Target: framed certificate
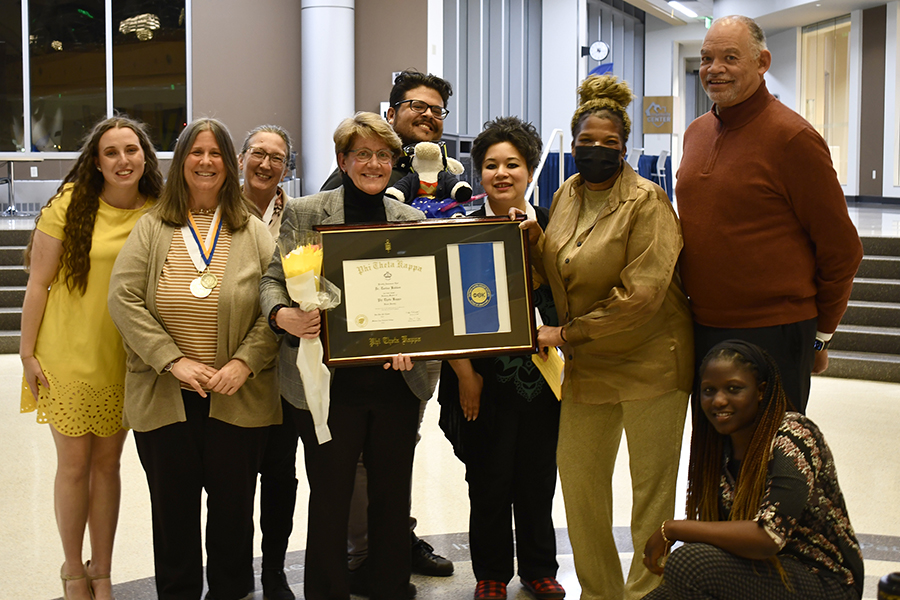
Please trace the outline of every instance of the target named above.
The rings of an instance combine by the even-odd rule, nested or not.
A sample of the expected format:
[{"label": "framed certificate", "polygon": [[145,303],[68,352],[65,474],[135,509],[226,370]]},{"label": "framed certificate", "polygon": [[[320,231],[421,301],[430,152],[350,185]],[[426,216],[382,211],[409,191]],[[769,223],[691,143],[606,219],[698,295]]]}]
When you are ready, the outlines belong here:
[{"label": "framed certificate", "polygon": [[536,328],[532,300],[532,284],[526,232],[519,229],[519,222],[500,217],[475,219],[437,219],[400,223],[316,226],[322,237],[324,277],[342,289],[342,304],[324,314],[323,336],[326,365],[347,366],[384,362],[384,358],[403,352],[415,359],[469,357],[482,355],[535,352],[536,348]]}]

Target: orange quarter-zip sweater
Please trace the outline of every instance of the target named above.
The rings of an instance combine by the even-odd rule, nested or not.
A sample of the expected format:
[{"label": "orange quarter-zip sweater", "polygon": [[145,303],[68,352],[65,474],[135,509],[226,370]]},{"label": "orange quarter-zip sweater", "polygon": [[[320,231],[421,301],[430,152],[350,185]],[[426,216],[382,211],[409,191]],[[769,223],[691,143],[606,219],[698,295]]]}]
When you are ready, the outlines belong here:
[{"label": "orange quarter-zip sweater", "polygon": [[834,331],[845,311],[854,276],[862,257],[862,247],[856,230],[849,217],[846,203],[825,141],[808,122],[769,93],[764,81],[754,95],[739,105],[718,111],[716,107],[693,122],[685,132],[683,155],[677,174],[676,196],[684,243],[681,259],[681,272],[695,321],[705,326],[727,328],[767,327],[818,318],[817,329],[827,334]]}]

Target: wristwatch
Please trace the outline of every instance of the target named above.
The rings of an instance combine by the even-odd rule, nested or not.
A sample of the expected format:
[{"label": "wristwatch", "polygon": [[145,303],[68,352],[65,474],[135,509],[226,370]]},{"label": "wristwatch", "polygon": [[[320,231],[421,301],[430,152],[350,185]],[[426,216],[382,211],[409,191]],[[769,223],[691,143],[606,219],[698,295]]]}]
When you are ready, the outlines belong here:
[{"label": "wristwatch", "polygon": [[826,341],[821,339],[817,337],[814,341],[814,348],[816,352],[819,352],[827,349],[830,345],[832,340],[830,339]]},{"label": "wristwatch", "polygon": [[171,370],[177,362],[182,358],[184,357],[179,357],[170,362],[163,368],[162,373],[167,373],[171,371]]},{"label": "wristwatch", "polygon": [[276,304],[270,311],[268,315],[268,324],[270,328],[274,333],[278,334],[282,334],[286,333],[285,330],[279,327],[276,322],[276,315],[279,310],[288,306],[281,304]]}]

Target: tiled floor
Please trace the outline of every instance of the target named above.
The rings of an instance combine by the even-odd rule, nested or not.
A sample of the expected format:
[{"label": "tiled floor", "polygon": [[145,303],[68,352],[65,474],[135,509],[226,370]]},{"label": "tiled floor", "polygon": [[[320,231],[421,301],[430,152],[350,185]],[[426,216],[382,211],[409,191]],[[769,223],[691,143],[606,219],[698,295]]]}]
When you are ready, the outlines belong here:
[{"label": "tiled floor", "polygon": [[[809,414],[822,428],[833,450],[852,521],[865,547],[867,576],[865,598],[875,598],[877,578],[900,567],[900,462],[896,459],[900,444],[896,424],[900,422],[900,385],[824,378],[815,378]],[[21,368],[17,356],[3,354],[0,358],[0,527],[0,600],[59,598],[60,586],[57,574],[62,555],[53,516],[52,489],[55,461],[53,443],[46,425],[36,425],[33,414],[18,414]],[[413,512],[419,521],[418,533],[456,563],[456,574],[446,579],[414,577],[421,599],[470,599],[474,585],[466,544],[468,509],[464,471],[437,426],[437,404],[432,402],[427,410],[414,470]],[[149,497],[133,443],[129,439],[122,460],[123,487],[122,510],[115,553],[113,578],[118,600],[154,599]],[[616,504],[614,522],[622,558],[626,565],[632,555],[627,533],[630,511],[630,490],[626,452],[623,445],[614,479]],[[302,597],[303,553],[306,530],[306,493],[302,460],[298,460],[301,482],[288,561],[289,578],[298,597]],[[563,502],[558,491],[554,511],[559,541],[560,579],[572,598],[577,598],[579,590],[566,535]],[[510,598],[529,598],[515,581],[510,587]],[[687,459],[687,433],[681,471]]]}]

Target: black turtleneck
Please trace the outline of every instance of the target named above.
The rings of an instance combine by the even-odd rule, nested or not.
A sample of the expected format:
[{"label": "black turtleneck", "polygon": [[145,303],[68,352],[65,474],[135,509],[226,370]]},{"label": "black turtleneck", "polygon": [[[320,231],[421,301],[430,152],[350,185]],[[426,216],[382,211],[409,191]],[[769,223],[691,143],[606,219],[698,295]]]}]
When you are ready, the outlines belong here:
[{"label": "black turtleneck", "polygon": [[341,175],[344,192],[344,211],[345,215],[344,222],[348,224],[357,223],[385,222],[387,220],[383,198],[384,190],[374,195],[368,194],[362,191],[355,185],[350,177],[345,171]]},{"label": "black turtleneck", "polygon": [[[401,371],[386,370],[380,365],[348,368],[336,368],[332,379],[331,394],[332,402],[354,405],[370,403],[383,403],[396,402],[398,397],[414,401],[418,401],[406,384]],[[367,194],[357,187],[345,171],[341,175],[344,192],[344,224],[383,222],[387,221],[383,196],[383,191],[374,195]]]}]

